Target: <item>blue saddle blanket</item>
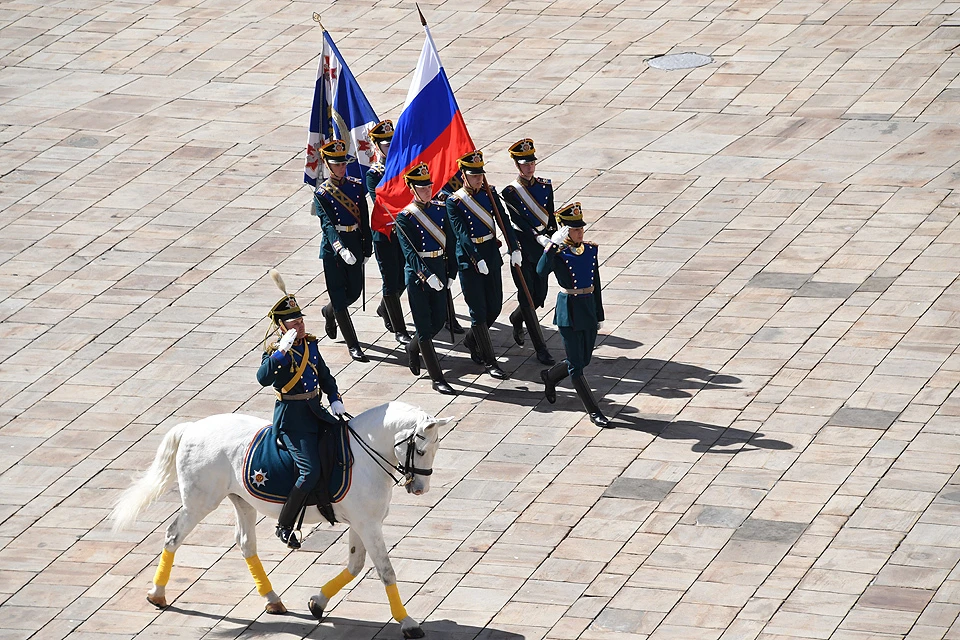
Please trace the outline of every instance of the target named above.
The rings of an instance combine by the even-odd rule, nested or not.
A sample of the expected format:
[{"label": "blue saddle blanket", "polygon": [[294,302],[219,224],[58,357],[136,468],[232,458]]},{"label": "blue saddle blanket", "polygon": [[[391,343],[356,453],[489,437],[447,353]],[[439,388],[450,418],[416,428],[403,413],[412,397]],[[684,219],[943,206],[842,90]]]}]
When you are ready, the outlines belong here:
[{"label": "blue saddle blanket", "polygon": [[[243,467],[243,484],[248,493],[254,497],[268,502],[281,503],[285,502],[299,475],[294,459],[290,453],[278,445],[272,434],[272,425],[268,425],[256,433],[246,450]],[[332,504],[341,501],[348,491],[351,483],[353,458],[350,446],[348,429],[341,427],[327,432],[320,440],[321,458],[324,466],[332,466],[328,487]],[[308,500],[308,504],[315,504],[315,500]]]}]

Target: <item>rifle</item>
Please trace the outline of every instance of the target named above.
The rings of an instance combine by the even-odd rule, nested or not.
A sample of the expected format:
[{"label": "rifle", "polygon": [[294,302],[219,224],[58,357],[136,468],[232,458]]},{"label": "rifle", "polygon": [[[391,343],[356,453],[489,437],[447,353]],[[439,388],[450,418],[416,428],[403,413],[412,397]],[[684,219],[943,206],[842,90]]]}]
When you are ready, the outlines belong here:
[{"label": "rifle", "polygon": [[[511,254],[514,249],[509,248],[508,236],[504,222],[500,212],[499,207],[485,176],[483,179],[485,189],[491,204],[496,221],[501,230],[508,245],[508,249]],[[536,309],[528,287],[525,281],[520,265],[512,265],[517,279],[520,284],[526,299],[532,310]],[[518,245],[516,250],[520,250]]]}]

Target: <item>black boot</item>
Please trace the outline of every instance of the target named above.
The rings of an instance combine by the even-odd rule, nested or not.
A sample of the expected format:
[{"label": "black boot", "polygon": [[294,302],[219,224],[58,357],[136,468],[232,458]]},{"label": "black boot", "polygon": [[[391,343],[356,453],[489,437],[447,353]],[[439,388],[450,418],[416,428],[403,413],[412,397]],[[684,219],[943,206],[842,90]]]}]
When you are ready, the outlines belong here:
[{"label": "black boot", "polygon": [[382,298],[376,310],[377,315],[381,317],[384,323],[385,328],[387,332],[392,333],[394,332],[393,326],[390,318],[385,306],[385,300]]},{"label": "black boot", "polygon": [[445,381],[434,346],[431,339],[420,340],[420,347],[426,367],[432,381],[433,388],[440,393],[446,395],[456,395],[455,390]]},{"label": "black boot", "polygon": [[483,360],[481,352],[474,334],[474,328],[472,327],[466,334],[464,341],[464,345],[468,348],[472,362],[483,365]]},{"label": "black boot", "polygon": [[420,344],[419,335],[415,333],[410,342],[406,344],[405,349],[408,356],[408,366],[413,375],[419,376],[421,372],[420,359],[420,352],[421,348]]},{"label": "black boot", "polygon": [[310,493],[294,486],[280,512],[276,529],[276,534],[290,549],[299,549],[301,545],[294,530],[295,523]]},{"label": "black boot", "polygon": [[395,294],[385,295],[382,301],[386,311],[386,315],[389,317],[392,328],[387,330],[394,332],[396,341],[400,344],[406,345],[410,342],[411,337],[407,331],[405,324],[399,296]]},{"label": "black boot", "polygon": [[325,334],[332,340],[337,338],[337,325],[335,317],[335,312],[332,306],[332,303],[322,306],[321,313],[325,320]]},{"label": "black boot", "polygon": [[[452,331],[455,334],[463,334],[464,330],[458,321],[454,313],[452,317],[447,319],[445,323],[445,328]],[[453,304],[452,293],[448,287],[446,292],[447,296],[447,302],[448,308],[453,308]]]},{"label": "black boot", "polygon": [[594,397],[590,388],[583,375],[573,378],[573,383],[577,393],[583,403],[584,407],[590,418],[591,422],[599,427],[605,428],[609,427],[609,421],[602,413],[597,402]]},{"label": "black boot", "polygon": [[536,352],[538,361],[545,365],[552,365],[556,362],[547,349],[538,318],[534,310],[528,307],[521,307],[520,310],[527,327],[531,340]]},{"label": "black boot", "polygon": [[351,318],[347,309],[335,310],[336,323],[338,324],[348,347],[348,350],[353,360],[361,362],[367,362],[369,361],[361,349]]},{"label": "black boot", "polygon": [[546,399],[552,404],[556,402],[556,385],[568,376],[568,364],[565,359],[549,369],[542,370],[540,374],[545,386],[544,390]]},{"label": "black boot", "polygon": [[504,380],[509,379],[509,375],[504,372],[499,366],[495,357],[491,339],[486,325],[478,324],[473,327],[474,336],[480,352],[484,366],[491,377],[500,380]]},{"label": "black boot", "polygon": [[522,307],[518,307],[509,315],[509,320],[513,328],[513,338],[516,344],[520,346],[524,345],[524,325],[523,327],[524,317]]}]

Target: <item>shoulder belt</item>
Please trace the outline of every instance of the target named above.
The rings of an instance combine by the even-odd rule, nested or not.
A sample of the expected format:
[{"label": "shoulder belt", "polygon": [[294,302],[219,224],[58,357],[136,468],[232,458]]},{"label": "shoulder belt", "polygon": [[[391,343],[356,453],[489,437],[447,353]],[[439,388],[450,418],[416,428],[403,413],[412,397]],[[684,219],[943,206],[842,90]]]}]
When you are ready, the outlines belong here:
[{"label": "shoulder belt", "polygon": [[529,191],[526,186],[519,182],[519,180],[515,180],[509,185],[515,188],[518,195],[524,204],[539,221],[544,226],[548,225],[550,218],[549,214],[545,209],[533,196]]},{"label": "shoulder belt", "polygon": [[359,206],[336,186],[329,182],[325,182],[323,186],[327,192],[349,212],[356,220],[357,224],[361,223]]},{"label": "shoulder belt", "polygon": [[[304,346],[303,357],[293,378],[285,385],[281,388],[281,393],[287,393],[298,383],[306,369],[309,359],[309,345],[304,341]],[[292,358],[295,352],[291,349],[291,356]]]},{"label": "shoulder belt", "polygon": [[404,210],[424,229],[436,240],[440,247],[445,248],[446,236],[442,228],[435,223],[421,208],[414,203],[410,203]]},{"label": "shoulder belt", "polygon": [[489,228],[491,232],[495,232],[495,223],[490,212],[485,209],[474,199],[472,195],[468,194],[465,187],[460,189],[453,194],[465,205],[468,210]]}]

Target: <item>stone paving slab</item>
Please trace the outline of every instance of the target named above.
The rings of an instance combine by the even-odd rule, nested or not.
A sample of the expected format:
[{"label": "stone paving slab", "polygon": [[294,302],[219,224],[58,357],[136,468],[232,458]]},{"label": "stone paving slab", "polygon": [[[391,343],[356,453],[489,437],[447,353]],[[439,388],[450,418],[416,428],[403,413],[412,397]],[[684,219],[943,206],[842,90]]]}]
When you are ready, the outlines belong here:
[{"label": "stone paving slab", "polygon": [[[460,421],[445,428],[431,492],[418,498],[397,492],[384,530],[408,609],[434,638],[651,640],[832,638],[838,640],[960,638],[960,444],[960,282],[960,124],[958,3],[754,2],[498,1],[421,3],[472,136],[484,151],[493,185],[514,178],[506,147],[521,136],[537,140],[540,174],[553,179],[558,203],[580,200],[601,253],[606,320],[588,375],[616,429],[593,428],[567,384],[546,404],[532,350],[514,345],[503,316],[490,334],[509,381],[480,376],[461,343],[439,335],[438,352],[459,397],[442,397],[408,373],[402,353],[376,316],[378,276],[368,269],[366,308],[353,314],[371,363],[354,363],[339,340],[321,343],[353,414],[395,397]],[[233,507],[223,504],[197,527],[179,552],[168,590],[175,606],[159,613],[144,600],[179,495],[166,493],[129,532],[112,533],[104,518],[132,475],[148,466],[164,433],[177,423],[224,411],[270,416],[273,400],[252,378],[275,288],[265,273],[278,266],[314,322],[326,297],[317,250],[319,235],[302,182],[303,143],[322,36],[310,17],[317,10],[380,116],[397,119],[424,37],[411,2],[130,2],[9,0],[0,5],[0,568],[0,639],[251,638],[262,636],[359,640],[400,637],[373,569],[335,598],[321,624],[309,617],[304,602],[346,562],[345,527],[318,527],[295,554],[274,541],[269,519],[258,522],[259,556],[292,615],[267,617],[234,543]],[[715,62],[692,70],[652,70],[648,57],[687,52],[711,55]],[[550,349],[561,352],[549,300],[541,315]]]}]

